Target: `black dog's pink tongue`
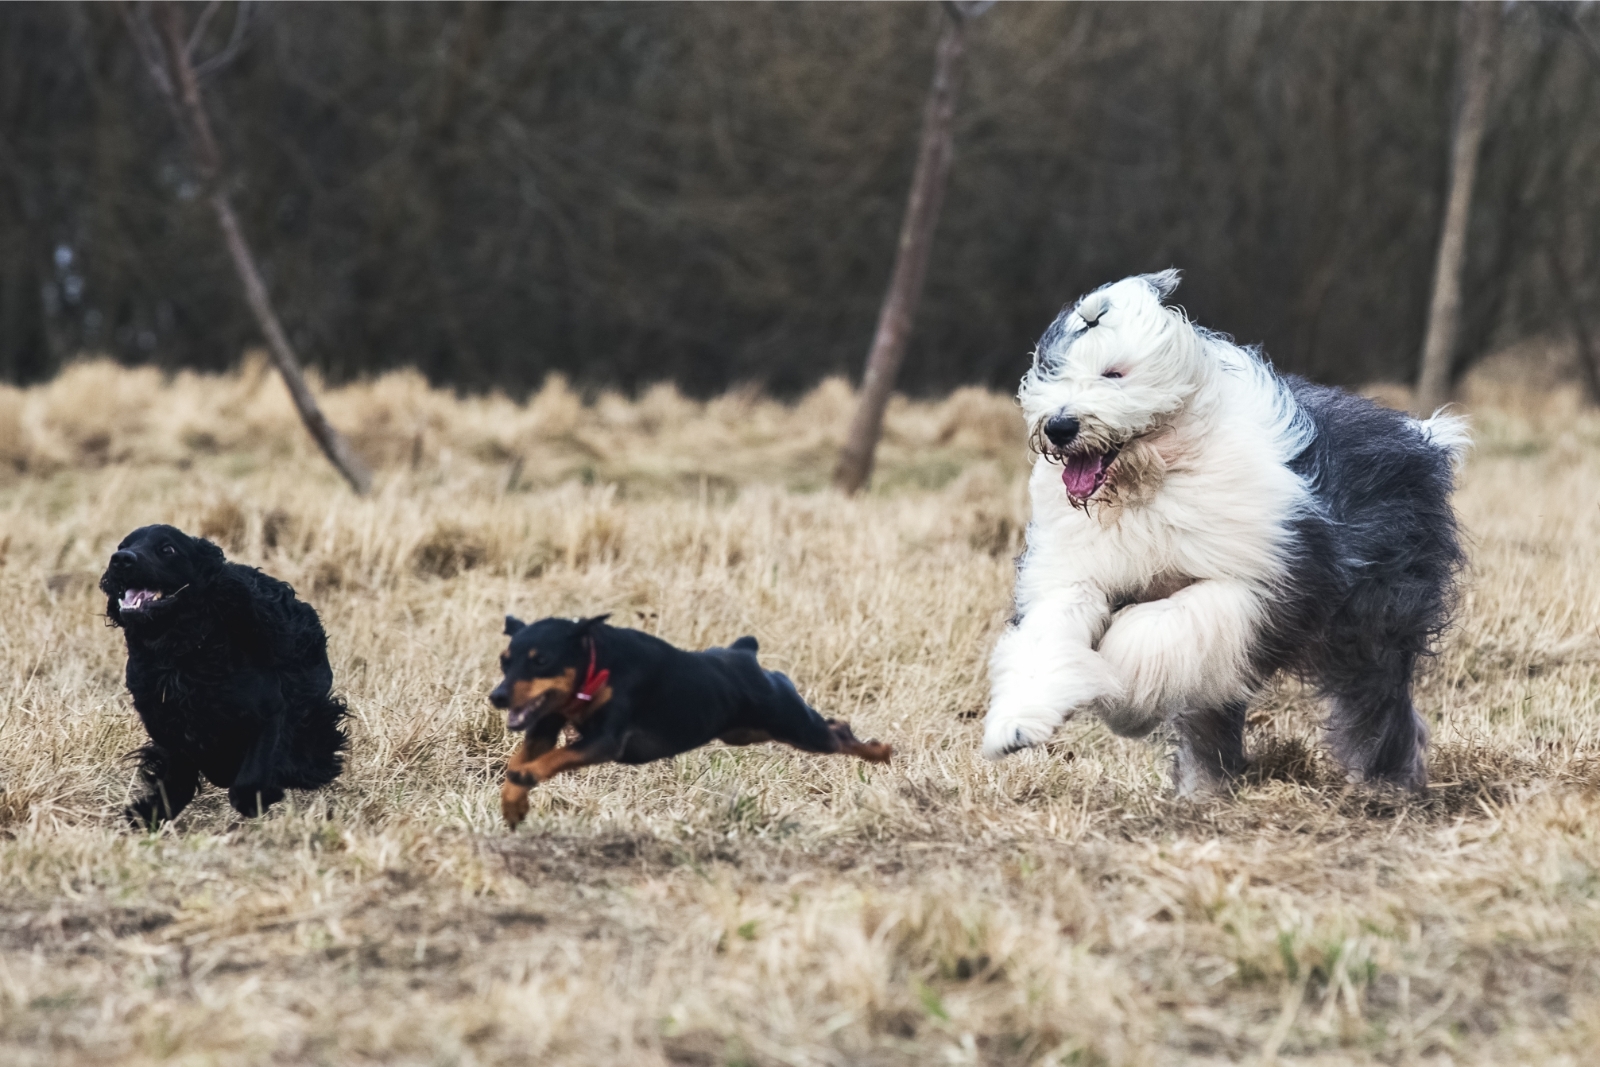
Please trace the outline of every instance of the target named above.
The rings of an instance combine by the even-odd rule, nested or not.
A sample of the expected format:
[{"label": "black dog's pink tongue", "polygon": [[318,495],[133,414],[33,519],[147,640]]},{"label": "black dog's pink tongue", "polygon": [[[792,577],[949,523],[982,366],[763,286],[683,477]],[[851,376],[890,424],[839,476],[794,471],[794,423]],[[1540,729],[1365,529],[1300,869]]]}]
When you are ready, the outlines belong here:
[{"label": "black dog's pink tongue", "polygon": [[120,600],[119,606],[122,610],[141,611],[150,604],[160,598],[160,594],[152,590],[130,589],[125,591]]},{"label": "black dog's pink tongue", "polygon": [[1104,455],[1096,453],[1079,453],[1064,457],[1063,483],[1069,496],[1078,501],[1086,500],[1097,489],[1103,467]]}]

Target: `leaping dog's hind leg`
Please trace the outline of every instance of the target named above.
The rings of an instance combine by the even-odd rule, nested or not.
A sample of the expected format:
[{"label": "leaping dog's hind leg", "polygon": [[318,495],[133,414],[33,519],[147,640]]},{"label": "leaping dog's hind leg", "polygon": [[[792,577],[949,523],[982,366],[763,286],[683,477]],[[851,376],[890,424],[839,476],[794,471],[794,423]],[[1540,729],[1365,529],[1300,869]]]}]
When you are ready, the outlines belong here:
[{"label": "leaping dog's hind leg", "polygon": [[849,724],[840,720],[828,719],[827,724],[838,745],[838,751],[874,763],[889,763],[893,754],[892,745],[874,740],[862,741],[855,737]]},{"label": "leaping dog's hind leg", "polygon": [[824,718],[800,696],[791,679],[780,672],[770,671],[768,676],[774,688],[775,699],[764,708],[762,728],[738,731],[749,736],[761,735],[804,751],[820,754],[849,754],[876,763],[888,763],[892,753],[891,746],[874,741],[863,742],[856,738],[848,724],[839,720]]},{"label": "leaping dog's hind leg", "polygon": [[1429,729],[1412,704],[1411,687],[1416,655],[1393,651],[1374,662],[1350,668],[1339,681],[1324,680],[1332,695],[1328,729],[1330,745],[1339,761],[1359,780],[1376,783],[1385,783],[1420,793],[1427,786],[1426,751]]}]

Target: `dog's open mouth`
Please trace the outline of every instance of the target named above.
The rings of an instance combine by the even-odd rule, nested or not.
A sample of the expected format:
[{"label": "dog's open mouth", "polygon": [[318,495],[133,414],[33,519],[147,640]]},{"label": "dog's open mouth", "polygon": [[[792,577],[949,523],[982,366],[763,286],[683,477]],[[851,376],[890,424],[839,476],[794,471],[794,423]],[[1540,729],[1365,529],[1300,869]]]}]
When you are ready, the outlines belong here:
[{"label": "dog's open mouth", "polygon": [[1062,480],[1069,497],[1074,504],[1084,504],[1104,484],[1109,469],[1117,457],[1119,449],[1114,448],[1105,452],[1079,452],[1061,456],[1063,467]]},{"label": "dog's open mouth", "polygon": [[157,590],[141,589],[128,589],[121,596],[118,604],[120,612],[124,613],[141,614],[148,611],[155,604],[165,598],[165,594]]},{"label": "dog's open mouth", "polygon": [[507,730],[513,732],[523,732],[544,717],[544,713],[552,702],[548,690],[537,695],[526,703],[509,709],[507,720]]}]

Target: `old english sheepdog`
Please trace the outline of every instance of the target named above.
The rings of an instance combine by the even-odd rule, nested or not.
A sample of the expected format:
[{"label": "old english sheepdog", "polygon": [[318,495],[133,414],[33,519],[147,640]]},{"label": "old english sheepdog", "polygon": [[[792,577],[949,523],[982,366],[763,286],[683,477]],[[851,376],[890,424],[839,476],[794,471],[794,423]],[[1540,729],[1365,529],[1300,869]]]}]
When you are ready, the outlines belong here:
[{"label": "old english sheepdog", "polygon": [[1413,671],[1446,622],[1462,552],[1450,499],[1456,465],[1469,443],[1463,420],[1447,414],[1420,421],[1339,390],[1276,374],[1257,352],[1192,324],[1182,309],[1163,304],[1179,283],[1176,270],[1110,283],[1063,312],[1042,336],[1018,395],[1037,457],[1029,484],[1033,512],[1015,584],[1015,616],[993,651],[983,753],[993,759],[1044,741],[1079,709],[1093,711],[1120,736],[1139,737],[1169,722],[1177,739],[1175,778],[1179,795],[1219,791],[1245,767],[1243,738],[1248,702],[1271,676],[1284,669],[1309,680],[1328,699],[1331,749],[1354,778],[1420,790],[1426,783],[1427,727],[1410,700]]}]

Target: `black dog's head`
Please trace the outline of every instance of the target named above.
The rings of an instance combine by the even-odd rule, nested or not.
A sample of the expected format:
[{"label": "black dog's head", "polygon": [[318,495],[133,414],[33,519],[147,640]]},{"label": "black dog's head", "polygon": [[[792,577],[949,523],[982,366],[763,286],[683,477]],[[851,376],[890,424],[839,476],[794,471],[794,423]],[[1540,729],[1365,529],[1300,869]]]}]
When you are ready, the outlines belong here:
[{"label": "black dog's head", "polygon": [[134,530],[121,541],[100,581],[100,589],[108,595],[107,616],[115,626],[139,625],[158,620],[186,593],[203,584],[227,563],[222,550],[210,541],[192,537],[169,525],[151,525]]},{"label": "black dog's head", "polygon": [[547,618],[528,625],[511,616],[506,616],[505,633],[512,638],[500,661],[504,677],[487,698],[497,708],[508,711],[508,730],[523,731],[551,713],[573,712],[586,683],[602,677],[594,659],[593,631],[610,616],[603,615],[579,620]]}]

